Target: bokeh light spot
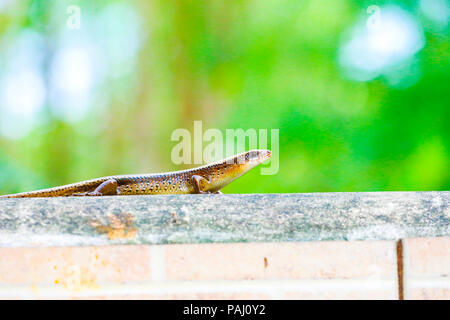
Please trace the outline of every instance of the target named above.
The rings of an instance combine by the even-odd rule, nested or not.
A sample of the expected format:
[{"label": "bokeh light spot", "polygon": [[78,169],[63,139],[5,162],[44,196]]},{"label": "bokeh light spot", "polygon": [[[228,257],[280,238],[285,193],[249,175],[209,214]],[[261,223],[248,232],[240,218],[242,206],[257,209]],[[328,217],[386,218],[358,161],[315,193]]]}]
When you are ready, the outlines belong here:
[{"label": "bokeh light spot", "polygon": [[421,26],[412,15],[400,8],[395,6],[389,6],[380,8],[380,15],[375,24],[370,27],[361,20],[353,30],[350,39],[345,42],[341,47],[339,53],[339,61],[347,76],[352,79],[360,81],[368,81],[382,75],[387,78],[394,74],[395,81],[387,81],[392,84],[400,84],[399,78],[400,74],[394,72],[399,65],[403,65],[401,75],[407,77],[414,74],[414,69],[409,70],[410,72],[405,72],[405,63],[413,58],[415,54],[423,48],[425,44],[424,35]]}]

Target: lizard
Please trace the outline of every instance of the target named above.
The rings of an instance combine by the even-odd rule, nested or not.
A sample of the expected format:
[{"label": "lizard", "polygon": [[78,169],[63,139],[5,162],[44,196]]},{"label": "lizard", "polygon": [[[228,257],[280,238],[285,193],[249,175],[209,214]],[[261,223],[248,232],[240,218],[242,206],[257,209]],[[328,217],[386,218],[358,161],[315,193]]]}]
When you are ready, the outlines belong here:
[{"label": "lizard", "polygon": [[0,198],[20,198],[43,197],[86,196],[134,195],[188,194],[200,194],[221,193],[220,189],[258,165],[271,157],[271,150],[252,150],[232,156],[223,160],[204,165],[196,168],[178,171],[163,173],[109,176],[41,190],[5,195],[0,196]]}]

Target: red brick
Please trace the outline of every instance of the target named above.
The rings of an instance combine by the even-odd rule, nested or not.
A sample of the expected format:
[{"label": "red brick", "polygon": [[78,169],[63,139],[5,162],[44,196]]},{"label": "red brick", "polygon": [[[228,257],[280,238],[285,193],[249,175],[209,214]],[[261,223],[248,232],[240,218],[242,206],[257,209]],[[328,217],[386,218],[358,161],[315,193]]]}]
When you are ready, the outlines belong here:
[{"label": "red brick", "polygon": [[442,237],[440,238],[422,238],[408,239],[406,240],[405,270],[408,276],[450,276],[450,237]]},{"label": "red brick", "polygon": [[306,279],[323,279],[373,277],[387,277],[391,278],[396,276],[396,265],[395,242],[391,241],[356,241],[352,242],[316,242],[284,243],[246,243],[224,244],[172,245],[166,246],[167,279],[174,280],[205,280],[218,279],[229,280],[252,279],[285,279],[289,278]]},{"label": "red brick", "polygon": [[307,291],[307,290],[295,292],[288,292],[284,295],[284,299],[297,300],[398,300],[398,294],[397,290],[393,288],[392,290],[384,289],[369,290],[365,289],[357,290],[341,290],[331,289],[320,291]]},{"label": "red brick", "polygon": [[413,288],[408,291],[407,299],[416,300],[450,300],[450,288]]},{"label": "red brick", "polygon": [[139,246],[125,245],[123,246],[88,247],[61,247],[39,248],[0,248],[0,283],[47,284],[61,285],[70,289],[95,288],[99,282],[120,282],[150,280],[150,255],[148,246]]},{"label": "red brick", "polygon": [[72,299],[106,300],[252,300],[271,299],[268,295],[263,294],[259,294],[248,292],[239,292],[231,293],[225,292],[197,293],[194,292],[190,293],[184,293],[162,294],[127,294],[109,295],[105,295],[93,296],[85,298],[85,297],[76,296]]}]

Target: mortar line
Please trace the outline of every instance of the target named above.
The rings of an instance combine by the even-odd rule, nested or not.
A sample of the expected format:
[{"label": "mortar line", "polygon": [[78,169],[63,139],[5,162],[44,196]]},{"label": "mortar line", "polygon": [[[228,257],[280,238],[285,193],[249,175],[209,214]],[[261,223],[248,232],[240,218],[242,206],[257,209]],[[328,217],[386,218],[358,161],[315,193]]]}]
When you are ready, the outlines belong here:
[{"label": "mortar line", "polygon": [[165,252],[165,247],[161,245],[154,245],[150,246],[150,253],[151,251],[150,257],[151,279],[153,281],[160,282],[166,280],[166,275]]}]

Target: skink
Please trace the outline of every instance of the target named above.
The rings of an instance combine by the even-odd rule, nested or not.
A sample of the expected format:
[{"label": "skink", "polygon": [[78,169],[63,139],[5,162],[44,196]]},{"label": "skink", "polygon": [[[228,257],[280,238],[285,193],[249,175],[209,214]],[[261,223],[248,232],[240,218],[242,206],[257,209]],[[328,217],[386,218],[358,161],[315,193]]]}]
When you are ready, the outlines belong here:
[{"label": "skink", "polygon": [[2,198],[56,197],[71,196],[97,196],[120,195],[147,195],[170,194],[189,194],[220,193],[220,189],[266,160],[271,157],[271,151],[267,150],[252,150],[228,158],[223,160],[192,169],[165,173],[134,175],[124,175],[104,177],[52,188],[14,194],[0,196]]}]

